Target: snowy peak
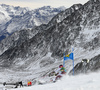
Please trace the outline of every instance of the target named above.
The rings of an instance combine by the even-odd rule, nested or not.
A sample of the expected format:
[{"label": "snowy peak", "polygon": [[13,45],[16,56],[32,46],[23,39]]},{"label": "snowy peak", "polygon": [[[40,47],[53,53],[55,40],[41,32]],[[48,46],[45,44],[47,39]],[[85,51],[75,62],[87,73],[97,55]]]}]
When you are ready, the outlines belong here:
[{"label": "snowy peak", "polygon": [[61,22],[73,13],[77,10],[82,7],[82,4],[75,4],[73,5],[69,8],[68,8],[64,11],[56,15],[49,23],[50,26],[51,24],[51,26],[55,24],[56,23],[60,23]]},{"label": "snowy peak", "polygon": [[58,7],[59,8],[54,8],[50,6],[44,6],[38,9],[43,10],[57,10],[62,11],[66,9],[64,6]]},{"label": "snowy peak", "polygon": [[4,4],[1,4],[0,6],[1,6],[3,10],[7,12],[10,16],[14,16],[12,15],[16,16],[14,15],[26,14],[24,13],[30,10],[27,8],[22,8],[18,6],[16,7]]},{"label": "snowy peak", "polygon": [[82,7],[82,4],[75,4],[72,6],[70,7],[74,10],[73,13],[76,9],[77,10]]},{"label": "snowy peak", "polygon": [[42,24],[46,24],[57,14],[63,10],[64,9],[60,10],[62,9],[59,10],[58,8],[53,8],[49,6],[45,6],[34,10],[30,10],[29,8],[22,8],[18,6],[19,7],[16,7],[4,4],[1,4],[0,7],[0,15],[2,18],[0,20],[0,37],[4,36],[7,34],[5,33],[10,33],[10,34],[18,30],[20,30],[35,27],[33,26],[38,26]]},{"label": "snowy peak", "polygon": [[50,6],[44,6],[38,9],[41,10],[50,10],[54,8]]},{"label": "snowy peak", "polygon": [[64,10],[68,8],[65,8],[67,7],[62,6],[58,7],[60,10],[64,11]]}]

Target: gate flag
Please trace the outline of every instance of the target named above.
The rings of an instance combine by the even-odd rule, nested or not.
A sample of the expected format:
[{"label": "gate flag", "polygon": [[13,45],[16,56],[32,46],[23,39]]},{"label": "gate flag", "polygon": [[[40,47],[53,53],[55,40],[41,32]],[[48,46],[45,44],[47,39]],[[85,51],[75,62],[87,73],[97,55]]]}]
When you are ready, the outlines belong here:
[{"label": "gate flag", "polygon": [[74,74],[74,56],[73,52],[67,55],[64,55],[63,67],[64,66],[65,68],[65,61],[68,60],[72,60],[73,62],[73,76]]},{"label": "gate flag", "polygon": [[64,57],[64,60],[71,60],[69,59],[73,60],[73,53],[71,53],[67,55]]}]

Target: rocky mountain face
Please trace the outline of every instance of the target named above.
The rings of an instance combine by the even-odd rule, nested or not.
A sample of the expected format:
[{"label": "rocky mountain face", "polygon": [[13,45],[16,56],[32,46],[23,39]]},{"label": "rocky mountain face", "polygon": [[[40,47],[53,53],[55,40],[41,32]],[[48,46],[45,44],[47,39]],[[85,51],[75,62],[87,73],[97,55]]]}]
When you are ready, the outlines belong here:
[{"label": "rocky mountain face", "polygon": [[60,12],[66,9],[62,7],[58,8],[53,8],[49,6],[45,6],[34,10],[30,10],[29,8],[22,8],[18,6],[18,7],[11,6],[3,4],[1,4],[0,7],[0,18],[1,16],[0,21],[0,40],[1,40],[7,36],[8,36],[14,32],[18,30],[18,31],[23,29],[27,29],[27,28],[29,29],[35,27],[33,26],[38,26],[42,24],[47,24],[53,17],[54,16]]},{"label": "rocky mountain face", "polygon": [[[62,64],[63,56],[64,51],[66,54],[70,53],[72,48],[74,48],[74,55],[75,65],[83,59],[88,59],[92,61],[97,64],[93,64],[93,68],[97,65],[99,69],[98,63],[100,60],[99,61],[100,37],[100,28],[99,24],[100,12],[100,0],[91,0],[86,3],[87,4],[82,5],[80,4],[76,4],[55,16],[47,25],[44,24],[40,26],[35,27],[32,29],[31,30],[25,29],[16,32],[10,36],[5,39],[1,41],[0,46],[0,66],[2,67],[6,67],[15,70],[30,70],[34,71],[34,74],[42,75],[57,67],[60,64]],[[68,61],[66,67],[67,70],[70,67],[71,63],[72,62]],[[36,71],[40,69],[42,70],[40,71]],[[34,78],[36,77],[35,75]]]},{"label": "rocky mountain face", "polygon": [[[97,71],[100,70],[100,54],[98,55],[93,58],[89,60],[87,59],[83,59],[81,62],[77,63],[74,69],[74,73],[75,71],[74,75],[85,73],[84,74],[91,72]],[[72,69],[69,73],[69,75],[73,75],[73,71]]]}]

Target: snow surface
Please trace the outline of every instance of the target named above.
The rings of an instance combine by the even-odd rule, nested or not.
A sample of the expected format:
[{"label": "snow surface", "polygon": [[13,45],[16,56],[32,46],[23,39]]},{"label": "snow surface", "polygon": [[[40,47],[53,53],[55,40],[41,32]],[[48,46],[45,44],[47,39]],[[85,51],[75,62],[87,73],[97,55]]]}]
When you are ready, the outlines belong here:
[{"label": "snow surface", "polygon": [[[86,41],[90,41],[96,37],[97,37],[98,33],[100,33],[100,28],[94,28],[96,29],[92,28],[91,30],[87,28],[85,28],[84,31],[81,31],[80,34],[83,34],[86,40]],[[92,27],[92,26],[91,25],[91,27]]]},{"label": "snow surface", "polygon": [[[85,75],[86,74],[82,74],[75,76],[69,76],[67,75],[65,76],[60,80],[55,83],[50,83],[42,85],[36,85],[28,87],[19,88],[15,89],[6,89],[9,90],[100,90],[100,76],[99,78],[100,74],[100,70],[99,72],[92,73]],[[2,90],[1,88],[0,90]]]}]

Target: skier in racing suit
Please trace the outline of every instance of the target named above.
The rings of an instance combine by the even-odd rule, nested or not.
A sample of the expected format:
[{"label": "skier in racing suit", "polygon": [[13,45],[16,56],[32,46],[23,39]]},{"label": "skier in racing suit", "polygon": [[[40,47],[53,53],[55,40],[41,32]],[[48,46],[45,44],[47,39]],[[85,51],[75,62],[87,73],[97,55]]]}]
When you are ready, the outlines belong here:
[{"label": "skier in racing suit", "polygon": [[66,74],[66,71],[64,67],[62,66],[64,65],[59,65],[59,68],[54,72],[56,73],[54,78],[53,81],[54,82],[59,79],[64,75],[62,74]]}]

